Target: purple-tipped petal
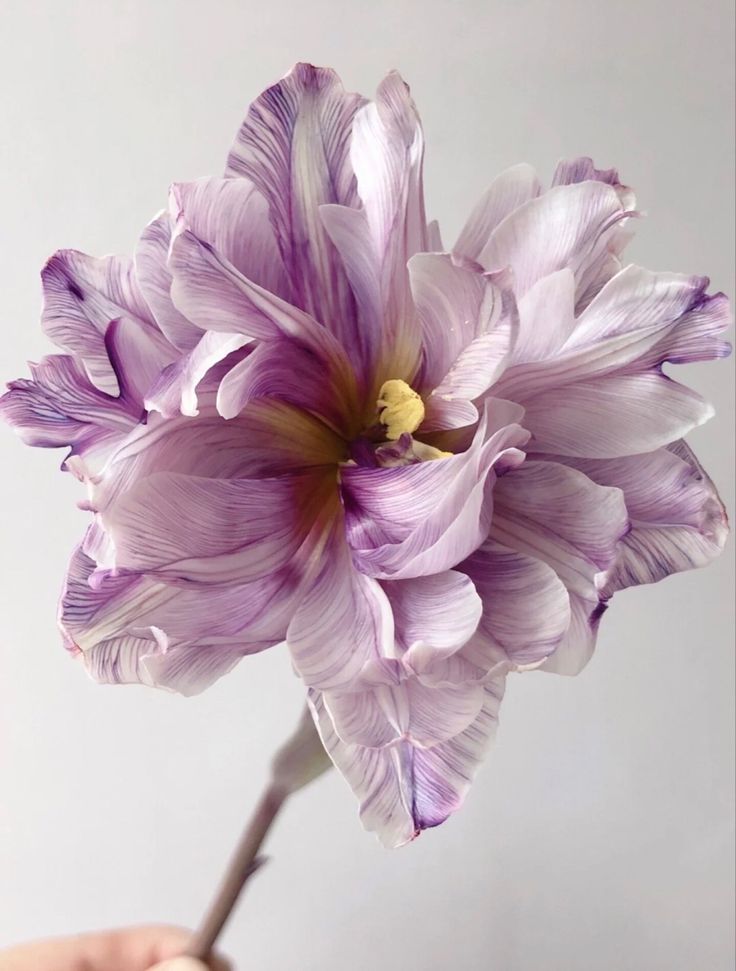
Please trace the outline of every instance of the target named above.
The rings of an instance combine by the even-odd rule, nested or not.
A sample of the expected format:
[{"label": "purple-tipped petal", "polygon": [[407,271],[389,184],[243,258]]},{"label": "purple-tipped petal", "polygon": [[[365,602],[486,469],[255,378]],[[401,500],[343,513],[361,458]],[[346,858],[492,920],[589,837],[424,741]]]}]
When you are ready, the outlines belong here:
[{"label": "purple-tipped petal", "polygon": [[411,841],[425,829],[438,825],[460,807],[478,766],[485,755],[494,734],[504,687],[503,678],[484,687],[482,708],[472,724],[455,737],[429,748],[417,748],[402,739],[382,748],[371,748],[343,742],[337,733],[322,696],[317,692],[310,692],[310,704],[325,748],[359,800],[361,821],[368,831],[375,832],[385,847],[397,847]]},{"label": "purple-tipped petal", "polygon": [[92,385],[86,373],[74,358],[66,355],[51,355],[30,366],[32,379],[19,379],[9,384],[7,393],[0,398],[0,414],[27,444],[43,447],[70,447],[72,455],[82,456],[89,469],[97,469],[113,449],[137,423],[140,417],[140,409],[131,401],[107,395]]},{"label": "purple-tipped petal", "polygon": [[655,582],[673,573],[706,565],[722,551],[728,532],[728,524],[723,505],[713,484],[683,441],[667,449],[614,460],[578,460],[574,464],[596,483],[622,489],[633,528],[622,540],[619,557],[606,585],[606,595],[629,586]]},{"label": "purple-tipped petal", "polygon": [[100,390],[116,396],[119,391],[117,378],[103,342],[110,321],[126,316],[132,317],[154,328],[150,312],[135,278],[133,262],[128,257],[111,256],[98,259],[74,250],[60,250],[49,259],[42,272],[44,302],[42,314],[42,326],[51,340],[64,350],[78,357],[83,362],[91,381]]}]

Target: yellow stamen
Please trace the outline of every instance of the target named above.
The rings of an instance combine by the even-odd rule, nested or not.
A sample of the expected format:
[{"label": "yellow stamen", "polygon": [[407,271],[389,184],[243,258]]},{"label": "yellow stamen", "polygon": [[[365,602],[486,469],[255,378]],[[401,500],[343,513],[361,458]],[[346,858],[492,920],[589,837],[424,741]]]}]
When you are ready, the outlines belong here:
[{"label": "yellow stamen", "polygon": [[420,426],[424,418],[425,412],[424,405],[419,395],[404,381],[400,379],[392,379],[387,381],[382,385],[377,402],[380,422],[386,426],[386,437],[390,440],[397,440],[405,433],[411,434]]}]

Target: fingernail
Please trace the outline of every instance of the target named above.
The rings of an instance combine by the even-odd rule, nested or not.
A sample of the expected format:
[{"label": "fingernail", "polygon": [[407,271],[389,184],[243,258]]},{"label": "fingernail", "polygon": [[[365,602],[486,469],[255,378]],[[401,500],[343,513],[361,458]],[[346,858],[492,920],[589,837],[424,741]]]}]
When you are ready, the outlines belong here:
[{"label": "fingernail", "polygon": [[207,967],[197,959],[182,956],[167,960],[157,965],[149,971],[207,971]]}]

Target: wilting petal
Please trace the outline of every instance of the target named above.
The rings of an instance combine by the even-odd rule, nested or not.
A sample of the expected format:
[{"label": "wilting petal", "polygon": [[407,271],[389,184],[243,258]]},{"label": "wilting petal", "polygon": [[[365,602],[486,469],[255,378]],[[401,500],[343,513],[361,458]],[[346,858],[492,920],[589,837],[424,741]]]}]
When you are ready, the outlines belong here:
[{"label": "wilting petal", "polygon": [[394,633],[391,609],[385,594],[377,582],[357,571],[352,564],[349,550],[345,541],[341,522],[337,520],[329,530],[319,570],[303,601],[297,610],[287,632],[287,640],[295,667],[307,686],[323,689],[333,689],[346,686],[355,678],[368,661],[390,656],[393,649]]},{"label": "wilting petal", "polygon": [[555,651],[570,624],[570,605],[566,588],[551,566],[537,558],[508,548],[493,540],[488,540],[458,567],[471,578],[482,601],[483,607],[478,633],[463,650],[464,658],[487,672],[504,659],[519,667],[538,664]]},{"label": "wilting petal", "polygon": [[172,276],[167,263],[172,233],[171,216],[165,211],[151,221],[142,234],[135,251],[135,271],[140,288],[152,312],[158,327],[175,348],[185,352],[192,350],[201,338],[201,330],[189,321],[175,307],[171,299]]},{"label": "wilting petal", "polygon": [[399,467],[376,469],[348,466],[341,470],[342,495],[346,511],[346,525],[355,563],[362,572],[384,579],[401,579],[437,573],[452,567],[480,545],[488,531],[491,504],[486,501],[494,480],[493,467],[511,451],[516,458],[516,447],[525,443],[528,437],[517,423],[522,411],[511,404],[498,402],[489,411],[494,430],[491,434],[485,420],[480,425],[473,444],[466,452],[434,461]]},{"label": "wilting petal", "polygon": [[521,163],[508,169],[494,180],[474,208],[459,237],[453,251],[457,254],[470,260],[477,261],[490,238],[492,233],[503,220],[522,205],[540,194],[541,187],[535,171],[531,166]]},{"label": "wilting petal", "polygon": [[561,160],[556,167],[551,183],[553,187],[560,185],[570,185],[586,181],[592,181],[601,182],[612,186],[618,193],[626,209],[632,209],[635,203],[635,198],[631,189],[621,183],[618,172],[615,168],[605,169],[596,168],[592,158],[585,156]]},{"label": "wilting petal", "polygon": [[555,652],[551,663],[571,674],[579,661],[586,661],[592,651],[595,630],[605,601],[603,589],[617,558],[620,541],[630,527],[623,494],[619,489],[599,486],[578,471],[553,462],[527,461],[508,476],[499,479],[494,490],[494,511],[490,538],[513,550],[540,560],[553,568],[568,591],[572,613],[570,628]]},{"label": "wilting petal", "polygon": [[622,489],[633,528],[622,540],[619,558],[606,586],[607,595],[629,586],[655,582],[673,573],[705,565],[722,551],[728,532],[725,510],[712,483],[684,442],[655,452],[613,460],[577,460],[574,464],[595,482]]},{"label": "wilting petal", "polygon": [[415,748],[409,742],[399,741],[380,749],[344,743],[337,734],[321,695],[317,692],[310,692],[310,703],[325,748],[359,799],[361,820],[366,829],[377,834],[385,846],[399,846],[413,839],[424,829],[438,825],[460,807],[477,768],[487,750],[495,730],[504,684],[500,679],[485,687],[483,707],[473,723],[456,737],[428,749]]},{"label": "wilting petal", "polygon": [[101,390],[115,396],[119,391],[117,379],[105,347],[104,338],[109,322],[123,316],[129,316],[153,326],[149,310],[135,280],[133,262],[129,258],[114,256],[98,259],[74,250],[60,250],[49,259],[42,272],[44,303],[42,314],[42,325],[48,336],[60,347],[82,360],[93,384]]},{"label": "wilting petal", "polygon": [[252,104],[228,157],[226,176],[244,176],[252,182],[266,200],[282,257],[291,283],[291,299],[342,338],[351,335],[350,319],[356,314],[347,280],[321,220],[318,207],[323,204],[353,205],[356,201],[353,175],[348,158],[351,127],[355,113],[364,100],[358,95],[346,93],[334,71],[299,63],[285,78],[267,90]]},{"label": "wilting petal", "polygon": [[575,185],[556,187],[538,198],[531,200],[512,213],[497,227],[478,260],[487,269],[494,270],[509,266],[513,269],[517,299],[521,297],[542,277],[567,267],[574,271],[579,290],[606,252],[607,238],[627,214],[613,188],[603,183],[585,182]]},{"label": "wilting petal", "polygon": [[458,265],[449,254],[422,253],[415,256],[408,262],[412,293],[421,324],[423,351],[421,386],[440,395],[458,398],[472,398],[484,391],[497,379],[516,338],[517,323],[516,310],[511,293],[492,277],[481,272],[479,267]]},{"label": "wilting petal", "polygon": [[287,276],[269,219],[269,211],[266,201],[249,180],[242,178],[217,179],[205,178],[192,182],[174,184],[171,189],[170,210],[174,222],[182,219],[197,238],[209,244],[247,278],[265,289],[286,298],[290,295]]}]

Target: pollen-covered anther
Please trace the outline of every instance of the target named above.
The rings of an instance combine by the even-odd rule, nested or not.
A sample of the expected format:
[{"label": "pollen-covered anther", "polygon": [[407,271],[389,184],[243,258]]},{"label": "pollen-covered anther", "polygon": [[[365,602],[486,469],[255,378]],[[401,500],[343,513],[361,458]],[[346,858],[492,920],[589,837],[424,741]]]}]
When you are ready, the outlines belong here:
[{"label": "pollen-covered anther", "polygon": [[400,379],[392,379],[385,382],[381,387],[377,401],[378,416],[381,423],[386,426],[386,438],[393,441],[400,439],[402,434],[412,434],[421,424],[425,415],[425,409],[421,397],[404,381]]}]

